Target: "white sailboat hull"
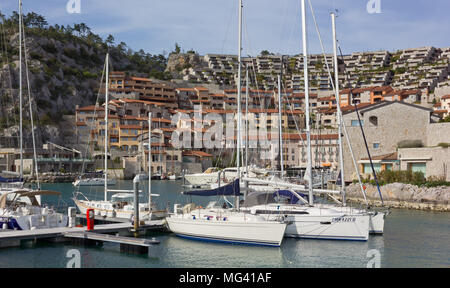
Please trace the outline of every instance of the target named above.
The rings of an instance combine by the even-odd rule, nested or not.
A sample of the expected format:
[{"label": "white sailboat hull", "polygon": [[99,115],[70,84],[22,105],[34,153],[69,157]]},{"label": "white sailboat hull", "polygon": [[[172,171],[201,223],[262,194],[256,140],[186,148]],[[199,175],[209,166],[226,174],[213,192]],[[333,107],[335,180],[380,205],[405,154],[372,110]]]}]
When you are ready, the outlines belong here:
[{"label": "white sailboat hull", "polygon": [[181,237],[197,240],[216,242],[257,245],[280,247],[286,227],[286,224],[280,222],[260,220],[255,222],[255,217],[247,214],[248,220],[244,220],[244,216],[234,217],[223,217],[215,216],[209,220],[195,218],[191,214],[187,215],[173,215],[166,219],[170,231]]},{"label": "white sailboat hull", "polygon": [[285,219],[293,223],[288,225],[285,235],[288,237],[316,239],[331,240],[342,240],[367,241],[369,236],[369,216],[353,215],[348,216],[341,216],[335,217],[331,216],[289,216]]},{"label": "white sailboat hull", "polygon": [[375,212],[370,214],[370,220],[369,233],[372,234],[383,234],[384,232],[384,227],[385,217],[387,214],[383,212]]},{"label": "white sailboat hull", "polygon": [[269,220],[284,216],[286,221],[289,223],[286,229],[285,236],[289,237],[330,240],[342,240],[367,241],[369,236],[370,215],[366,214],[350,213],[345,213],[338,210],[324,207],[313,207],[294,205],[272,204],[255,206],[244,209],[254,214],[260,215]]},{"label": "white sailboat hull", "polygon": [[388,213],[386,212],[358,209],[351,207],[338,207],[331,205],[326,205],[325,207],[333,208],[343,213],[369,215],[370,218],[369,223],[369,234],[383,234],[384,232],[384,228],[385,218]]},{"label": "white sailboat hull", "polygon": [[[111,202],[99,201],[73,200],[81,214],[86,214],[88,209],[94,209],[95,215],[105,217],[112,218],[116,218],[127,219],[131,221],[134,215],[134,209],[116,209],[111,207]],[[154,210],[150,211],[146,211],[139,210],[139,218],[143,220],[148,220],[161,219],[167,216],[167,210]]]},{"label": "white sailboat hull", "polygon": [[12,223],[14,222],[15,229],[24,230],[44,229],[53,228],[66,227],[68,224],[68,216],[58,213],[42,214],[20,215],[17,213],[6,213],[2,211],[2,217],[0,217],[0,222],[5,223],[9,222]]},{"label": "white sailboat hull", "polygon": [[[193,185],[208,185],[218,183],[219,172],[212,172],[210,173],[204,173],[188,174],[184,176],[187,182]],[[226,168],[221,171],[220,175],[222,184],[227,183],[234,181],[237,177],[237,168]],[[249,177],[256,177],[255,173],[249,170]],[[245,171],[241,171],[241,176],[246,177]]]},{"label": "white sailboat hull", "polygon": [[[73,183],[74,186],[103,186],[105,182],[105,179],[103,178],[91,178],[87,179],[81,179],[77,180],[74,182]],[[107,185],[116,185],[116,180],[114,179],[108,179],[107,181]]]},{"label": "white sailboat hull", "polygon": [[214,173],[206,174],[201,173],[197,174],[191,174],[185,175],[185,177],[186,181],[193,185],[204,185],[216,183],[218,182],[218,173]]}]

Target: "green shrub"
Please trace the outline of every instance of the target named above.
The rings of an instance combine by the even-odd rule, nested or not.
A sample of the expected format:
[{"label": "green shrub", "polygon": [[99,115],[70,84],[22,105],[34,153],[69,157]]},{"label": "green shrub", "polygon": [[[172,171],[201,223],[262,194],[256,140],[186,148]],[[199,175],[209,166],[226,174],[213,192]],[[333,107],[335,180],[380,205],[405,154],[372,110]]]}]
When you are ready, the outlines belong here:
[{"label": "green shrub", "polygon": [[56,53],[57,51],[57,50],[56,46],[52,43],[48,43],[48,44],[41,45],[41,46],[46,52],[51,53]]},{"label": "green shrub", "polygon": [[420,148],[424,147],[423,142],[420,140],[403,140],[405,141],[400,141],[397,145],[398,148]]},{"label": "green shrub", "polygon": [[[380,186],[393,183],[399,183],[410,184],[418,186],[433,187],[446,186],[450,186],[450,182],[446,182],[444,178],[440,177],[429,177],[427,180],[422,172],[412,172],[411,170],[403,171],[396,171],[386,170],[381,172],[377,173],[378,183],[379,181]],[[372,179],[373,180],[367,179],[363,179],[363,183],[369,183],[376,186],[376,182]]]},{"label": "green shrub", "polygon": [[444,148],[449,148],[450,147],[450,143],[439,143],[438,146]]}]

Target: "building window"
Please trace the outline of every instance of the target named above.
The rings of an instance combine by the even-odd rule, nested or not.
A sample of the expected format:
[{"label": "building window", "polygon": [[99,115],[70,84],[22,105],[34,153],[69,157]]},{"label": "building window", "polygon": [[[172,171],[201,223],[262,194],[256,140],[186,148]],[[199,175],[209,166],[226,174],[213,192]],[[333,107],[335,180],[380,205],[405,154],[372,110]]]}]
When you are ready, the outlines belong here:
[{"label": "building window", "polygon": [[357,120],[352,120],[351,122],[351,126],[354,127],[359,127],[360,125],[361,122],[361,126],[364,126],[364,122],[362,119],[361,121]]},{"label": "building window", "polygon": [[369,121],[372,125],[377,126],[378,126],[378,117],[374,116],[371,116],[369,119]]},{"label": "building window", "polygon": [[379,149],[380,147],[380,143],[373,143],[373,148],[375,149]]}]

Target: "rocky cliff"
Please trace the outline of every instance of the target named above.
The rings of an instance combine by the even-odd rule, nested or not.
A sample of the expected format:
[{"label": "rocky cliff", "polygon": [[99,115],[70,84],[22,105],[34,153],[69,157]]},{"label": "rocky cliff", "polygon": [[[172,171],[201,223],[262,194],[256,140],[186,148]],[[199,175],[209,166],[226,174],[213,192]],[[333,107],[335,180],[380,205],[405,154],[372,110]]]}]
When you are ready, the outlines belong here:
[{"label": "rocky cliff", "polygon": [[[94,104],[96,100],[104,67],[106,53],[109,52],[111,65],[110,70],[126,71],[137,76],[165,79],[167,75],[164,71],[167,60],[163,55],[151,55],[141,50],[137,52],[132,51],[125,43],[114,44],[114,39],[111,35],[105,40],[95,34],[83,23],[65,27],[57,25],[49,26],[42,16],[31,13],[24,16],[26,39],[25,43],[28,68],[24,65],[23,79],[24,111],[24,126],[29,132],[30,122],[27,87],[27,75],[25,71],[28,70],[29,80],[33,106],[35,125],[43,129],[42,136],[63,134],[58,127],[64,115],[73,114],[76,105],[84,106]],[[0,25],[0,129],[5,129],[5,135],[17,136],[19,113],[18,109],[19,65],[19,39],[17,13],[8,18],[4,18]]]},{"label": "rocky cliff", "polygon": [[[446,211],[450,211],[450,187],[446,186],[429,188],[425,187],[419,187],[411,184],[393,183],[381,187],[381,192],[386,206],[394,208],[402,208],[423,210]],[[371,185],[365,184],[367,197],[371,204],[380,207],[381,203],[377,187]],[[359,184],[353,184],[347,187],[346,194],[348,199],[359,202],[363,201]]]},{"label": "rocky cliff", "polygon": [[191,68],[198,68],[207,65],[197,53],[193,52],[189,52],[187,53],[171,53],[168,58],[167,66],[165,71],[171,74],[172,78],[177,79],[182,78],[183,74],[182,75],[183,70]]}]

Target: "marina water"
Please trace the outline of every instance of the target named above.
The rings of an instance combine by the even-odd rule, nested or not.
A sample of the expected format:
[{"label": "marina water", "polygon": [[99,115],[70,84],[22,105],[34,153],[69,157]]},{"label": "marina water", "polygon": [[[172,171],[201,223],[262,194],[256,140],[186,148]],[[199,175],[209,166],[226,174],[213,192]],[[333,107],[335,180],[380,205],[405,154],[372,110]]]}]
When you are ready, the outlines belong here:
[{"label": "marina water", "polygon": [[[83,247],[66,244],[24,242],[20,248],[0,249],[0,268],[12,267],[29,268],[37,267],[64,268],[69,261],[68,252],[74,248],[80,252],[81,268],[125,267],[194,268],[252,268],[345,267],[364,268],[379,259],[379,267],[450,267],[450,214],[443,213],[408,210],[392,210],[385,223],[385,234],[381,236],[371,236],[367,242],[335,241],[295,239],[284,238],[281,248],[273,248],[239,245],[231,245],[200,242],[179,238],[172,234],[160,232],[146,235],[146,237],[155,237],[162,242],[150,248],[147,256],[137,256],[120,253],[118,245],[105,243],[100,247]],[[180,181],[152,181],[152,193],[161,195],[152,199],[162,208],[168,207],[172,210],[175,203],[186,204],[189,200],[188,196],[181,195],[182,187]],[[61,191],[63,195],[60,199],[48,197],[43,199],[46,204],[73,206],[72,195],[74,188],[69,182],[59,184],[43,184],[42,189]],[[103,187],[84,187],[80,189],[90,198],[102,199],[103,195]],[[204,206],[217,198],[197,197],[192,199],[196,204]],[[119,181],[115,189],[132,189],[132,181]],[[142,187],[144,191],[141,201],[147,201],[146,187]]]}]

